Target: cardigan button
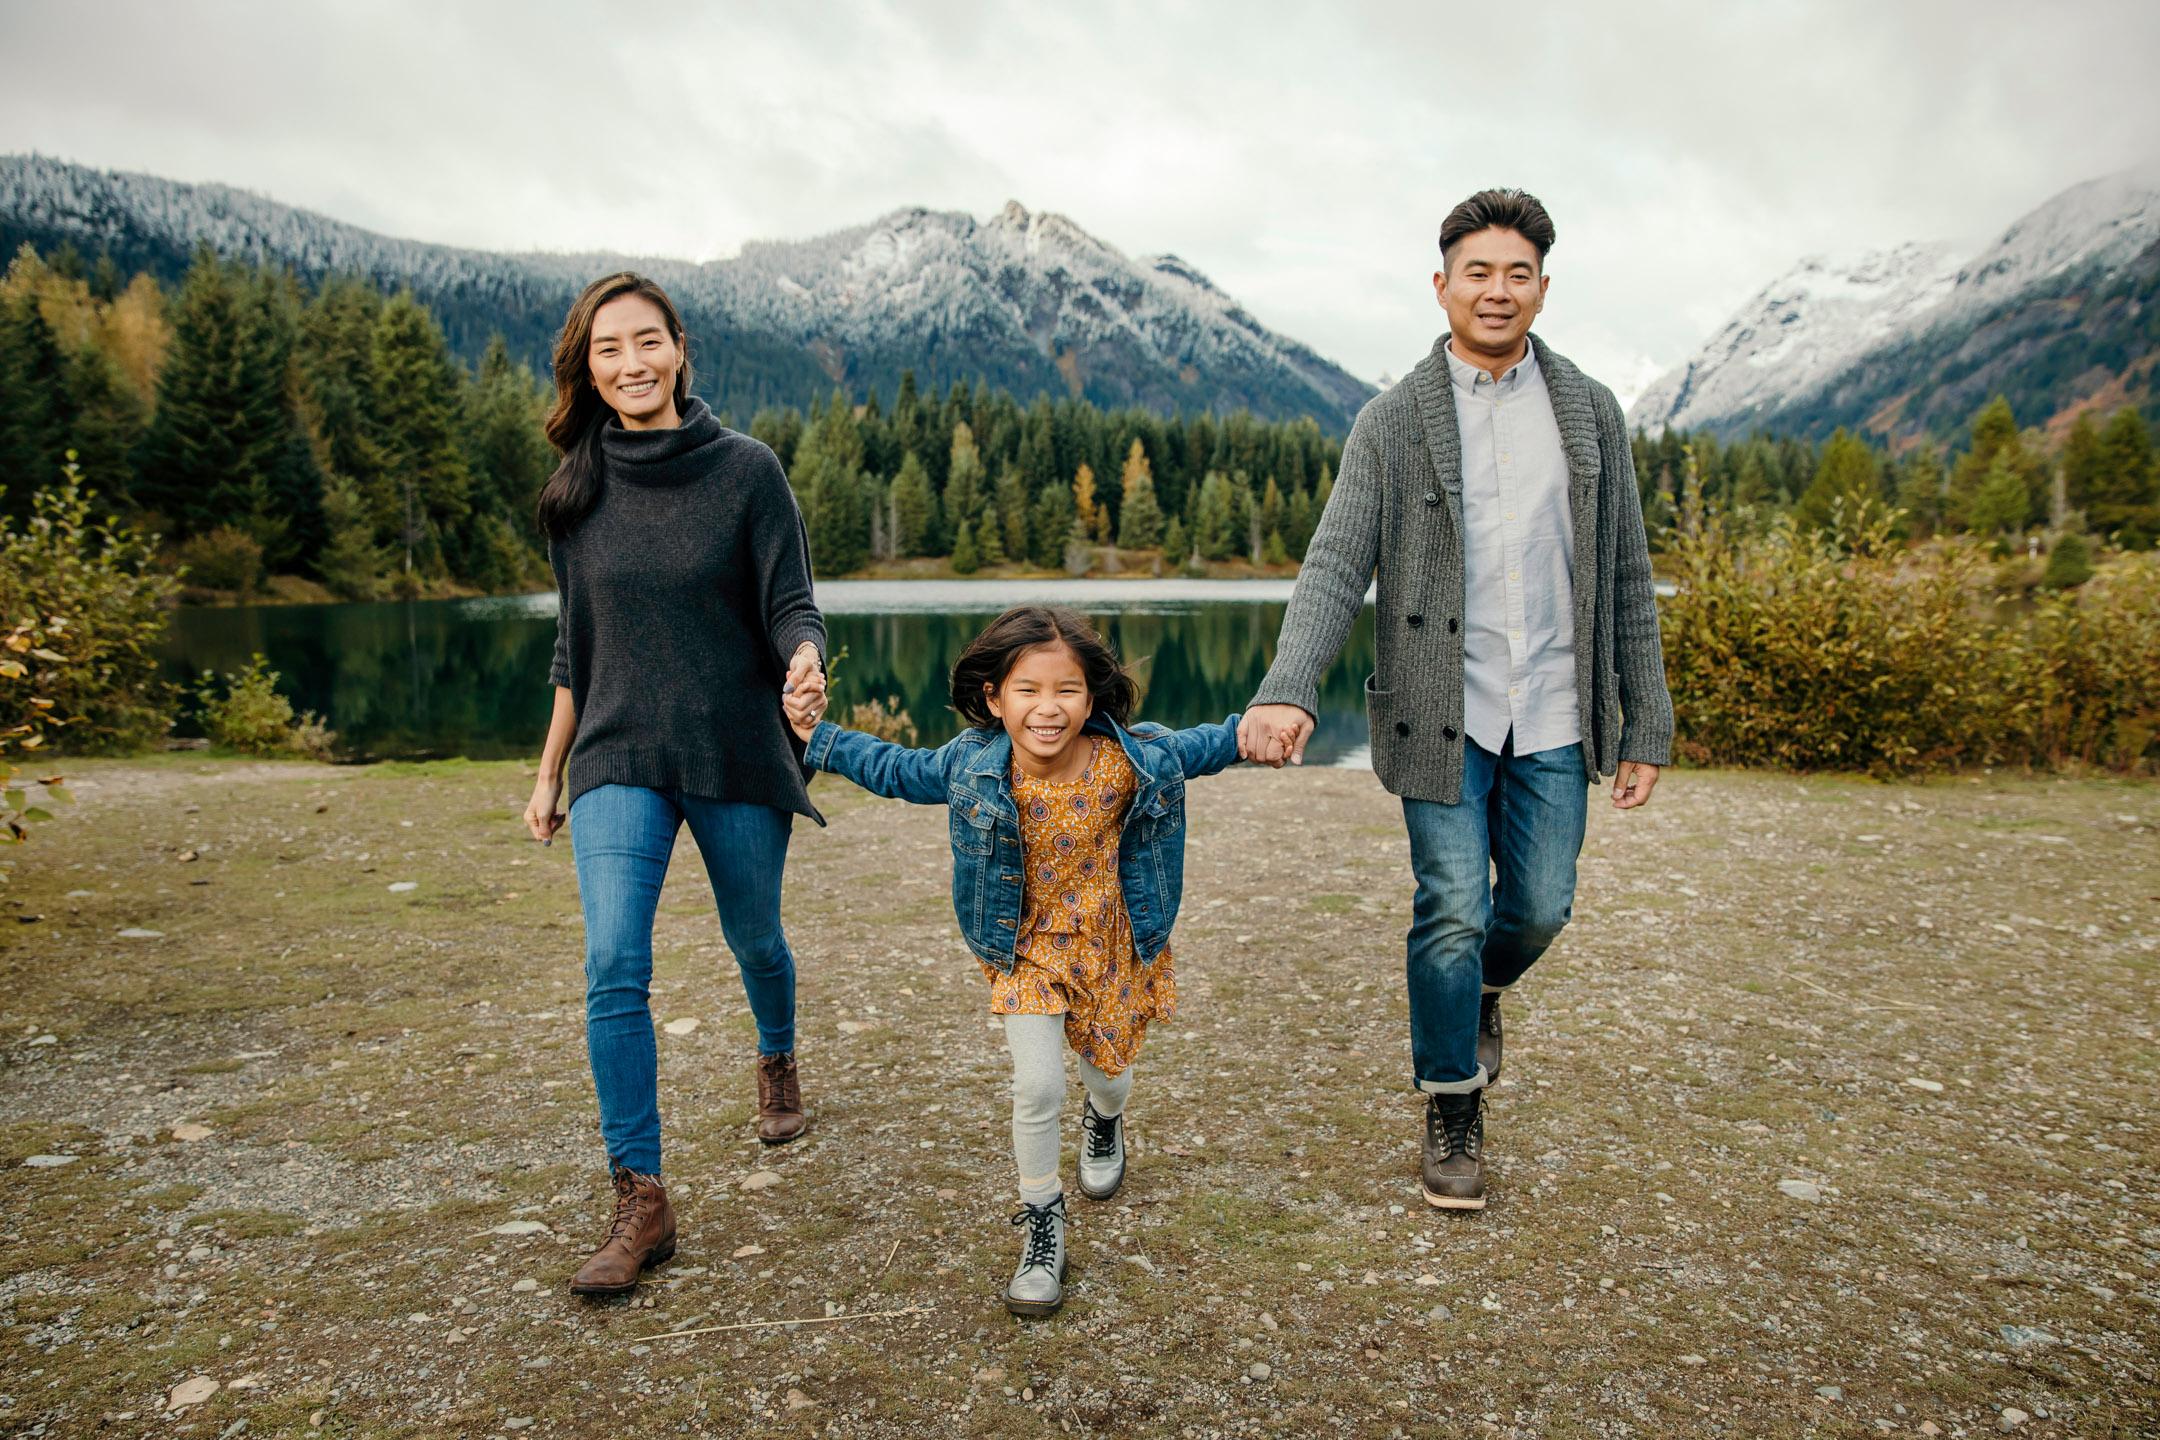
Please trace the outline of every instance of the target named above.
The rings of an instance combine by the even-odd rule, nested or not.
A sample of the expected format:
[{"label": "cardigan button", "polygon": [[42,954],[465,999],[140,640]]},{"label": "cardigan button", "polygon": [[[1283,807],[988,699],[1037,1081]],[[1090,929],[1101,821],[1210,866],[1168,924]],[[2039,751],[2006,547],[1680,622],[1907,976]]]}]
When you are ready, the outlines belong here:
[{"label": "cardigan button", "polygon": [[1400,736],[1405,737],[1409,736],[1411,732],[1408,723],[1403,721],[1397,721],[1395,727],[1396,733]]},{"label": "cardigan button", "polygon": [[1424,617],[1420,614],[1412,614],[1406,618],[1406,624],[1411,628],[1420,628],[1424,623]]},{"label": "cardigan button", "polygon": [[1448,630],[1450,634],[1456,633],[1458,628],[1458,623],[1456,619],[1451,617],[1448,621]]},{"label": "cardigan button", "polygon": [[1452,741],[1457,738],[1457,732],[1451,727],[1443,727],[1443,735],[1446,740]]},{"label": "cardigan button", "polygon": [[1437,506],[1440,502],[1440,497],[1437,491],[1429,491],[1424,495],[1425,502],[1430,506]]}]

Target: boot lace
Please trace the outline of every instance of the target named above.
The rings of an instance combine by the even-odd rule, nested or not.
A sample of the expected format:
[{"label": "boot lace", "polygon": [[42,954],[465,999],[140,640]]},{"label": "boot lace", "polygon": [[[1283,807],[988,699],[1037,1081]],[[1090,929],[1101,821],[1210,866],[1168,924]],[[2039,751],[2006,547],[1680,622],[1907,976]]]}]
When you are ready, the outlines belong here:
[{"label": "boot lace", "polygon": [[1082,1124],[1086,1139],[1088,1158],[1092,1160],[1107,1160],[1116,1154],[1120,1117],[1103,1117],[1090,1105],[1084,1114]]},{"label": "boot lace", "polygon": [[1442,1106],[1441,1097],[1435,1096],[1431,1106],[1431,1115],[1437,1123],[1442,1142],[1440,1158],[1445,1159],[1459,1153],[1476,1158],[1475,1130],[1479,1117],[1481,1096],[1473,1094],[1472,1103],[1456,1108]]},{"label": "boot lace", "polygon": [[1048,1205],[1026,1204],[1011,1218],[1011,1224],[1026,1229],[1022,1268],[1052,1268],[1056,1259],[1057,1237],[1055,1221],[1064,1219],[1064,1201],[1062,1196]]},{"label": "boot lace", "polygon": [[653,1207],[653,1201],[649,1193],[639,1186],[631,1173],[626,1170],[616,1184],[617,1193],[615,1214],[608,1237],[608,1242],[631,1239],[641,1227]]}]

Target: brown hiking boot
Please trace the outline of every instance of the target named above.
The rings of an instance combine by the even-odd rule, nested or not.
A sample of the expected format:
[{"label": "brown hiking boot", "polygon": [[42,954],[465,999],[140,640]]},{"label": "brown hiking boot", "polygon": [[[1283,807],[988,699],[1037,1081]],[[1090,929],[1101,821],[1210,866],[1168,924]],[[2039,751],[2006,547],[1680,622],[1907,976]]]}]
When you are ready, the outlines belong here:
[{"label": "brown hiking boot", "polygon": [[758,1066],[759,1113],[757,1126],[759,1139],[766,1145],[784,1144],[801,1136],[806,1128],[796,1063],[792,1054],[760,1055]]},{"label": "brown hiking boot", "polygon": [[1479,1210],[1485,1208],[1483,1149],[1482,1088],[1463,1094],[1435,1094],[1429,1098],[1421,1170],[1422,1189],[1428,1203],[1437,1208]]},{"label": "brown hiking boot", "polygon": [[625,1293],[635,1288],[643,1270],[672,1258],[676,1248],[676,1223],[664,1187],[657,1176],[639,1175],[622,1166],[612,1172],[616,1197],[615,1216],[606,1241],[575,1274],[569,1288],[574,1294],[609,1295]]}]

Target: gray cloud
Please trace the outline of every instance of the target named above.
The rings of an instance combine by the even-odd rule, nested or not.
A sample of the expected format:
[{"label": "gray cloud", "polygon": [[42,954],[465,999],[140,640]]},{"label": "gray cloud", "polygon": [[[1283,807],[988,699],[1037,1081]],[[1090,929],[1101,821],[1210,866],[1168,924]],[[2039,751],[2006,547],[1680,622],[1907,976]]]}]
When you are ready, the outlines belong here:
[{"label": "gray cloud", "polygon": [[2148,71],[2160,44],[2160,6],[2117,0],[2035,7],[2003,3],[1559,4],[1513,10],[1417,3],[1029,6],[976,1],[644,8],[563,0],[518,4],[352,3],[313,6],[110,4],[94,37],[60,7],[0,7],[0,147],[197,180],[223,180],[393,233],[460,244],[720,256],[757,237],[819,233],[910,203],[988,214],[1009,198],[1064,213],[1123,249],[1179,252],[1273,323],[1364,374],[1399,373],[1431,343],[1433,235],[1449,203],[1484,183],[1520,183],[1545,197],[1561,227],[1545,333],[1620,384],[1680,355],[1754,288],[1802,254],[1988,233],[2064,185],[2160,155],[2160,94]]}]

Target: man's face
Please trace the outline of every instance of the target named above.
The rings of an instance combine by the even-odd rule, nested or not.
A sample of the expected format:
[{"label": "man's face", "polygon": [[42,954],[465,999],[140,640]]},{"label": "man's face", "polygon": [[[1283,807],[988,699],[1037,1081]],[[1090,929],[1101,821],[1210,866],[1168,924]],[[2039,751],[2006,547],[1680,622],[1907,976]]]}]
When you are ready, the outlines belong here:
[{"label": "man's face", "polygon": [[1463,237],[1444,259],[1446,268],[1434,276],[1435,291],[1447,315],[1454,347],[1467,359],[1513,360],[1521,351],[1524,339],[1543,305],[1549,278],[1543,275],[1536,246],[1514,229],[1490,228]]}]

